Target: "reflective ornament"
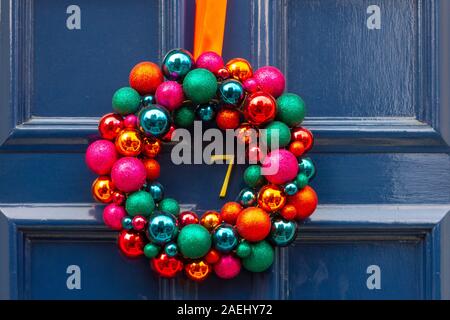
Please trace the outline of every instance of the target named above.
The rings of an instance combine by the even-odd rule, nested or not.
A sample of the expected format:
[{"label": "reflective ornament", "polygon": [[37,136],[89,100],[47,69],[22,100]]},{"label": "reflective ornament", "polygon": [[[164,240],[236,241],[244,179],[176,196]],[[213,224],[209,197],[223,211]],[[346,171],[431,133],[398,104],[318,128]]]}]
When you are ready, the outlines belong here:
[{"label": "reflective ornament", "polygon": [[299,141],[303,143],[305,149],[305,153],[311,150],[313,146],[314,140],[312,133],[308,129],[300,127],[298,128],[294,128],[292,131],[292,141]]},{"label": "reflective ornament", "polygon": [[144,230],[146,222],[145,218],[143,216],[137,215],[139,216],[135,216],[132,220],[132,223],[133,229],[137,231],[141,231]]},{"label": "reflective ornament", "polygon": [[277,68],[272,66],[266,66],[262,67],[255,71],[253,76],[261,90],[272,95],[272,96],[276,98],[280,96],[283,92],[285,88],[285,82],[286,84],[285,78],[281,71]]},{"label": "reflective ornament", "polygon": [[226,203],[225,203],[221,210],[221,211],[220,215],[223,221],[232,225],[234,225],[239,214],[243,209],[243,208],[239,203],[235,202],[228,202]]},{"label": "reflective ornament", "polygon": [[111,177],[115,187],[121,191],[126,192],[132,192],[141,189],[146,181],[146,172],[145,168],[143,164],[139,159],[131,157],[125,157],[116,161],[111,171]]},{"label": "reflective ornament", "polygon": [[174,243],[170,243],[165,246],[164,251],[169,257],[173,257],[177,255],[178,253],[178,249],[176,244]]},{"label": "reflective ornament", "polygon": [[196,259],[201,258],[207,254],[211,247],[211,236],[208,230],[204,226],[197,224],[191,224],[182,228],[178,236],[177,242],[180,253],[186,258],[192,259]]},{"label": "reflective ornament", "polygon": [[276,119],[283,122],[290,127],[295,127],[299,125],[304,119],[306,112],[306,107],[304,102],[301,97],[295,94],[291,93],[283,93],[277,100],[277,112]]},{"label": "reflective ornament", "polygon": [[213,73],[217,75],[220,69],[224,68],[224,64],[223,60],[221,56],[214,52],[204,52],[197,58],[196,63],[196,67],[206,69]]},{"label": "reflective ornament", "polygon": [[125,197],[124,193],[123,193],[119,191],[115,191],[112,196],[113,200],[114,203],[118,205],[123,205],[125,201]]},{"label": "reflective ornament", "polygon": [[292,205],[296,208],[297,214],[296,219],[305,219],[309,217],[313,213],[317,207],[318,201],[317,195],[313,188],[307,186],[301,190],[293,196],[288,197],[288,201],[287,203]]},{"label": "reflective ornament", "polygon": [[255,188],[263,184],[264,182],[264,178],[261,173],[261,167],[258,165],[249,165],[244,172],[243,179],[246,184],[251,188]]},{"label": "reflective ornament", "polygon": [[98,128],[100,133],[100,136],[104,139],[111,140],[115,139],[115,138],[119,132],[123,129],[124,125],[123,124],[123,119],[120,115],[111,113],[105,115],[100,119]]},{"label": "reflective ornament", "polygon": [[288,126],[282,122],[278,121],[273,121],[265,127],[265,131],[261,135],[262,137],[261,142],[265,144],[268,148],[273,150],[275,149],[282,148],[288,146],[291,140],[291,134],[290,130]]},{"label": "reflective ornament", "polygon": [[251,247],[250,243],[246,241],[243,241],[237,246],[236,251],[236,255],[241,258],[244,258],[248,257],[251,253]]},{"label": "reflective ornament", "polygon": [[296,218],[297,212],[296,207],[290,204],[287,204],[281,209],[280,214],[284,219],[289,220],[293,220]]},{"label": "reflective ornament", "polygon": [[189,51],[182,49],[173,49],[166,54],[163,60],[162,65],[162,70],[166,78],[170,80],[182,80],[187,74],[194,66],[194,59],[192,55]]},{"label": "reflective ornament", "polygon": [[116,230],[120,230],[122,227],[122,220],[126,215],[125,209],[121,206],[119,206],[115,204],[110,204],[104,208],[103,213],[103,220],[106,225],[112,229]]},{"label": "reflective ornament", "polygon": [[152,104],[156,104],[156,100],[154,95],[147,95],[143,97],[141,103],[143,107],[146,107],[152,105]]},{"label": "reflective ornament", "polygon": [[219,86],[219,97],[224,104],[238,106],[242,101],[244,97],[245,92],[243,86],[238,80],[229,79],[222,82]]},{"label": "reflective ornament", "polygon": [[114,186],[109,176],[100,176],[93,182],[92,187],[92,193],[95,200],[99,202],[105,203],[109,203],[113,200]]},{"label": "reflective ornament", "polygon": [[122,224],[122,228],[127,230],[131,230],[133,227],[132,222],[132,218],[128,216],[124,216],[122,219],[121,224]]},{"label": "reflective ornament", "polygon": [[157,103],[162,106],[166,108],[167,110],[172,111],[180,107],[185,99],[182,86],[178,82],[174,81],[166,81],[161,84],[157,89],[155,95]]},{"label": "reflective ornament", "polygon": [[316,172],[314,164],[310,158],[303,158],[298,162],[299,172],[303,174],[310,180],[314,178]]},{"label": "reflective ornament", "polygon": [[302,189],[308,185],[309,180],[305,173],[299,173],[296,178],[295,181],[296,186],[297,184],[298,189]]},{"label": "reflective ornament", "polygon": [[135,113],[139,109],[141,98],[138,92],[132,88],[128,87],[124,87],[117,90],[114,94],[112,100],[112,106],[115,112],[123,115]]},{"label": "reflective ornament", "polygon": [[220,254],[217,250],[213,249],[211,249],[205,256],[204,258],[207,263],[212,265],[218,262],[220,258]]},{"label": "reflective ornament", "polygon": [[120,232],[118,240],[119,247],[122,253],[131,258],[139,257],[139,256],[143,255],[143,249],[145,245],[145,238],[143,234],[139,232],[128,230],[124,230]]},{"label": "reflective ornament", "polygon": [[130,73],[129,78],[129,82],[130,86],[136,90],[142,95],[154,94],[159,85],[164,81],[164,78],[161,70],[157,64],[150,62],[142,62],[133,67]]},{"label": "reflective ornament", "polygon": [[229,77],[230,79],[230,75],[227,69],[226,68],[222,68],[218,70],[217,74],[219,79],[224,80],[228,79]]},{"label": "reflective ornament", "polygon": [[148,184],[147,189],[150,194],[155,202],[160,202],[164,197],[164,189],[162,185],[158,182],[155,182]]},{"label": "reflective ornament", "polygon": [[226,108],[222,108],[217,114],[216,119],[217,127],[223,130],[232,129],[237,129],[240,123],[240,112],[237,110]]},{"label": "reflective ornament", "polygon": [[174,117],[174,123],[175,123],[177,127],[184,128],[190,128],[193,124],[195,120],[195,113],[193,108],[190,104],[186,104],[174,111],[173,119]]},{"label": "reflective ornament", "polygon": [[171,125],[167,133],[161,138],[163,142],[164,141],[167,142],[171,142],[172,140],[172,136],[175,130],[176,129],[174,125]]},{"label": "reflective ornament", "polygon": [[154,158],[160,153],[162,148],[162,144],[160,140],[153,137],[144,137],[142,141],[143,141],[143,147],[142,154],[149,158]]},{"label": "reflective ornament", "polygon": [[275,99],[269,94],[262,92],[257,92],[248,96],[245,102],[243,111],[245,119],[251,124],[259,126],[267,123],[274,120],[276,114],[277,108]]},{"label": "reflective ornament", "polygon": [[213,120],[216,114],[216,108],[217,106],[213,104],[207,104],[203,105],[199,105],[196,109],[195,111],[198,118],[203,121],[209,121]]},{"label": "reflective ornament", "polygon": [[118,155],[116,149],[114,145],[111,141],[105,140],[98,140],[89,145],[86,152],[85,159],[87,165],[90,170],[99,175],[109,174],[114,164],[118,160]]},{"label": "reflective ornament", "polygon": [[167,278],[172,278],[176,276],[179,272],[183,270],[183,263],[179,258],[175,257],[169,257],[168,255],[163,253],[156,257],[151,260],[151,264],[153,269],[161,276]]},{"label": "reflective ornament", "polygon": [[278,211],[285,205],[286,201],[286,196],[280,186],[276,185],[267,185],[260,189],[258,196],[258,204],[260,208],[268,212],[274,212]]},{"label": "reflective ornament", "polygon": [[178,203],[175,199],[170,198],[166,198],[161,201],[160,202],[158,206],[160,211],[167,213],[169,213],[177,217],[180,212],[180,207]]},{"label": "reflective ornament", "polygon": [[247,123],[243,123],[236,129],[236,133],[237,141],[242,144],[248,144],[250,145],[256,143],[258,136],[258,131],[252,125]]},{"label": "reflective ornament", "polygon": [[224,224],[226,225],[221,225],[216,228],[213,233],[212,237],[214,246],[218,251],[223,252],[228,252],[232,250],[237,246],[238,242],[238,236],[236,232],[232,226]]},{"label": "reflective ornament", "polygon": [[255,145],[249,145],[247,149],[247,157],[250,165],[251,164],[255,164],[259,163],[263,161],[265,157],[265,153],[263,152],[259,146]]},{"label": "reflective ornament", "polygon": [[121,131],[117,137],[115,143],[116,148],[118,152],[122,155],[131,157],[139,155],[141,153],[143,145],[140,135],[138,131],[134,129],[126,129]]},{"label": "reflective ornament", "polygon": [[288,151],[284,149],[279,149],[271,152],[267,155],[262,164],[262,174],[267,180],[273,184],[283,184],[292,181],[296,177],[299,170],[298,167],[297,158],[293,154]]},{"label": "reflective ornament", "polygon": [[192,262],[185,265],[185,272],[188,277],[192,280],[197,281],[202,281],[206,279],[211,273],[212,269],[211,266],[203,261],[199,261],[197,262]]},{"label": "reflective ornament", "polygon": [[260,208],[254,207],[250,207],[243,210],[239,215],[236,223],[236,227],[238,232],[241,237],[249,241],[254,242],[263,240],[270,233],[271,223],[269,214]]},{"label": "reflective ornament", "polygon": [[289,146],[289,151],[297,157],[298,157],[302,156],[305,152],[305,149],[303,143],[300,141],[292,141]]},{"label": "reflective ornament", "polygon": [[139,113],[139,122],[140,130],[148,136],[159,138],[164,136],[170,129],[171,124],[170,115],[166,109],[157,105],[153,105],[148,107],[143,108]]},{"label": "reflective ornament", "polygon": [[252,77],[253,73],[252,67],[248,61],[242,58],[236,58],[231,60],[227,63],[225,67],[229,73],[231,77],[242,82],[246,80],[251,77]]},{"label": "reflective ornament", "polygon": [[206,211],[201,218],[200,223],[203,226],[208,230],[211,231],[219,225],[222,221],[222,219],[220,215],[217,211]]},{"label": "reflective ornament", "polygon": [[241,267],[241,260],[231,255],[223,255],[219,260],[214,266],[214,271],[219,278],[226,279],[230,279],[234,278],[240,273]]},{"label": "reflective ornament", "polygon": [[216,96],[217,88],[217,80],[213,73],[205,69],[194,69],[187,74],[183,81],[183,89],[186,96],[191,101],[195,104],[206,104]]},{"label": "reflective ornament", "polygon": [[138,120],[137,116],[134,114],[130,114],[125,117],[123,123],[125,128],[129,129],[133,129],[137,128],[137,124]]},{"label": "reflective ornament", "polygon": [[142,161],[146,169],[147,176],[147,180],[152,181],[158,179],[160,175],[160,166],[158,162],[154,159],[142,159]]},{"label": "reflective ornament", "polygon": [[241,190],[237,198],[237,202],[243,206],[244,207],[249,207],[255,205],[257,201],[257,197],[256,193],[253,189],[249,188],[245,188]]},{"label": "reflective ornament", "polygon": [[150,243],[149,243],[145,245],[144,250],[144,254],[148,259],[156,257],[159,254],[160,248],[154,244]]},{"label": "reflective ornament", "polygon": [[160,245],[168,243],[175,239],[179,231],[177,222],[175,217],[172,215],[164,213],[155,213],[149,218],[148,225],[148,236],[151,241],[156,244]]},{"label": "reflective ornament", "polygon": [[197,224],[199,223],[199,219],[197,215],[194,212],[190,211],[183,211],[185,212],[181,212],[178,216],[178,221],[180,228],[182,228],[190,224]]},{"label": "reflective ornament", "polygon": [[262,241],[251,245],[252,248],[251,253],[247,258],[242,259],[242,263],[245,269],[252,272],[262,272],[270,268],[273,263],[274,259],[274,250],[272,246],[266,241]]},{"label": "reflective ornament", "polygon": [[135,216],[139,215],[148,216],[153,213],[155,208],[155,204],[153,199],[150,193],[146,192],[147,191],[140,190],[129,195],[126,201],[126,207],[127,213],[131,216]]},{"label": "reflective ornament", "polygon": [[272,222],[272,226],[270,234],[269,239],[274,245],[282,247],[287,246],[293,242],[296,238],[297,232],[297,223],[294,221],[289,221],[282,219],[276,219]]},{"label": "reflective ornament", "polygon": [[299,189],[296,183],[292,182],[287,184],[284,186],[284,193],[289,196],[291,196],[297,193]]}]

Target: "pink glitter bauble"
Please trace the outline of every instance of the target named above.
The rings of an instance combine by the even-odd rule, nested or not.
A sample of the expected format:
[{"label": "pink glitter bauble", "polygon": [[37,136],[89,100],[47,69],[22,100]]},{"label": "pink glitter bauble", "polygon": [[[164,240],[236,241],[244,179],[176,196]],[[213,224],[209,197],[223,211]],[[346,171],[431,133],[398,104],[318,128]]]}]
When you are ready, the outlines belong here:
[{"label": "pink glitter bauble", "polygon": [[175,81],[167,81],[159,85],[156,91],[155,97],[158,104],[165,107],[170,111],[172,111],[180,107],[185,99],[183,91],[182,85]]},{"label": "pink glitter bauble", "polygon": [[204,52],[197,58],[196,65],[197,68],[203,68],[208,70],[216,75],[218,75],[219,70],[223,68],[224,68],[224,62],[221,56],[214,52]]},{"label": "pink glitter bauble", "polygon": [[136,115],[132,114],[130,114],[125,117],[123,122],[125,127],[128,128],[136,128],[137,126],[138,119]]},{"label": "pink glitter bauble", "polygon": [[258,91],[259,90],[258,85],[258,84],[255,78],[254,79],[253,77],[248,79],[243,82],[243,86],[246,91],[250,93],[254,93]]},{"label": "pink glitter bauble", "polygon": [[126,216],[126,212],[124,208],[124,207],[114,204],[110,204],[104,208],[103,215],[103,219],[105,224],[111,228],[115,230],[119,230],[122,229],[122,219]]},{"label": "pink glitter bauble", "polygon": [[105,175],[110,173],[111,169],[116,161],[118,157],[117,152],[115,146],[111,141],[105,140],[98,140],[89,145],[87,150],[85,158],[87,166],[95,173],[99,175]]},{"label": "pink glitter bauble", "polygon": [[285,78],[281,71],[278,68],[271,66],[260,67],[254,74],[253,77],[256,81],[261,90],[272,95],[272,96],[276,98],[280,96],[284,92],[285,86]]},{"label": "pink glitter bauble", "polygon": [[275,150],[268,154],[265,158],[262,165],[262,169],[261,173],[265,176],[268,181],[274,184],[283,184],[288,182],[292,180],[297,176],[298,172],[298,163],[296,157],[290,152],[284,149],[278,149],[280,150]]},{"label": "pink glitter bauble", "polygon": [[114,184],[118,189],[124,192],[131,192],[139,190],[144,184],[146,180],[146,170],[144,165],[139,159],[131,157],[125,157],[120,159],[116,162],[112,168],[111,173],[111,177]]},{"label": "pink glitter bauble", "polygon": [[239,259],[231,255],[223,255],[215,265],[214,263],[214,270],[217,276],[223,279],[231,279],[235,277],[240,273],[241,267],[241,263]]}]

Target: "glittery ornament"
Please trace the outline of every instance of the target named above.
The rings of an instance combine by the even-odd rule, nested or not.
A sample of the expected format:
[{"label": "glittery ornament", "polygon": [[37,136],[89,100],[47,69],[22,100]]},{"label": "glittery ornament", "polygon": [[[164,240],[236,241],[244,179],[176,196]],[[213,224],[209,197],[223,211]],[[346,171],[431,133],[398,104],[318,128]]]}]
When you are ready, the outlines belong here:
[{"label": "glittery ornament", "polygon": [[118,157],[115,146],[111,141],[105,140],[98,140],[89,145],[86,152],[85,159],[88,168],[98,175],[102,175],[109,174],[112,168]]},{"label": "glittery ornament", "polygon": [[285,78],[281,71],[275,67],[271,66],[266,66],[260,68],[256,70],[253,76],[261,90],[272,95],[272,96],[276,98],[280,96],[283,92],[285,88]]},{"label": "glittery ornament", "polygon": [[145,245],[144,250],[144,255],[148,258],[153,258],[157,256],[159,254],[160,248],[154,244],[150,243],[149,243]]},{"label": "glittery ornament", "polygon": [[296,218],[297,212],[295,206],[294,206],[290,204],[287,204],[281,209],[280,214],[284,219],[289,220],[293,220]]},{"label": "glittery ornament", "polygon": [[152,181],[158,179],[160,175],[160,166],[158,162],[154,159],[150,159],[146,158],[147,159],[142,159],[142,161],[146,169],[147,176],[147,180]]},{"label": "glittery ornament", "polygon": [[213,73],[205,69],[194,69],[187,74],[183,81],[183,89],[186,97],[196,104],[204,104],[208,102],[215,97],[217,89],[217,80]]},{"label": "glittery ornament", "polygon": [[128,114],[124,119],[123,123],[125,128],[132,129],[136,129],[137,127],[138,118],[137,117],[135,114]]},{"label": "glittery ornament", "polygon": [[180,252],[185,258],[194,259],[201,258],[207,254],[211,247],[211,236],[209,232],[206,228],[201,225],[197,224],[191,224],[182,228],[178,236],[177,242]]},{"label": "glittery ornament", "polygon": [[258,165],[249,165],[244,172],[243,178],[245,183],[251,188],[255,188],[263,184],[265,179],[264,178],[261,173],[261,167]]},{"label": "glittery ornament", "polygon": [[313,188],[307,186],[301,190],[293,196],[288,197],[287,203],[292,205],[296,208],[297,214],[296,219],[305,219],[309,217],[315,210],[317,206],[318,202],[317,195]]},{"label": "glittery ornament", "polygon": [[217,113],[216,120],[217,125],[220,129],[224,130],[231,129],[237,129],[240,123],[240,112],[237,110],[225,108],[223,108]]},{"label": "glittery ornament", "polygon": [[254,207],[250,207],[243,210],[239,215],[237,219],[236,226],[238,232],[241,237],[249,241],[254,242],[263,240],[270,232],[271,224],[270,218],[269,214],[260,208]]},{"label": "glittery ornament", "polygon": [[245,258],[248,257],[251,253],[251,248],[252,250],[250,243],[246,241],[243,241],[237,246],[236,251],[236,255],[241,258]]},{"label": "glittery ornament", "polygon": [[283,122],[290,127],[295,127],[302,123],[306,113],[306,107],[304,102],[301,97],[295,94],[289,93],[283,93],[277,100],[277,112],[276,119]]},{"label": "glittery ornament", "polygon": [[242,263],[245,269],[252,272],[262,272],[268,269],[273,264],[274,258],[274,250],[272,246],[266,241],[262,241],[251,245],[252,248],[251,253],[247,258],[242,259]]},{"label": "glittery ornament", "polygon": [[180,207],[178,203],[175,199],[169,198],[165,198],[159,203],[158,207],[160,211],[172,214],[172,215],[177,216],[180,212]]},{"label": "glittery ornament", "polygon": [[241,261],[237,258],[231,255],[223,255],[219,260],[214,266],[214,271],[219,278],[226,279],[230,279],[234,278],[240,273],[241,267]]},{"label": "glittery ornament", "polygon": [[115,111],[120,114],[124,115],[132,113],[135,113],[138,109],[141,102],[141,98],[138,92],[132,88],[128,87],[124,87],[117,90],[114,94],[112,100],[112,106]]},{"label": "glittery ornament", "polygon": [[258,91],[261,91],[258,86],[258,85],[257,81],[253,78],[249,78],[243,82],[243,86],[245,90],[249,93],[254,93]]},{"label": "glittery ornament", "polygon": [[130,216],[134,216],[139,215],[148,216],[153,213],[153,211],[155,208],[155,204],[153,199],[150,193],[141,190],[133,193],[129,195],[126,201],[126,208],[127,212]]},{"label": "glittery ornament", "polygon": [[174,123],[175,123],[177,127],[184,128],[190,128],[193,124],[195,120],[195,113],[192,106],[188,105],[183,105],[183,106],[176,110],[175,110],[173,118],[174,118]]},{"label": "glittery ornament", "polygon": [[103,220],[106,225],[112,229],[116,230],[120,230],[122,227],[122,220],[126,215],[125,209],[121,206],[119,206],[115,204],[110,204],[104,208],[103,213]]},{"label": "glittery ornament", "polygon": [[225,203],[221,210],[220,216],[224,222],[234,225],[240,212],[244,209],[243,208],[239,203],[235,202],[228,202],[226,203]]},{"label": "glittery ornament", "polygon": [[[291,139],[291,134],[290,130],[288,126],[282,122],[278,121],[273,121],[265,127],[265,129],[262,133],[262,142],[269,148],[273,149],[275,147],[271,144],[273,143],[280,148],[286,147],[289,143]],[[278,144],[277,143],[278,140]]]},{"label": "glittery ornament", "polygon": [[309,180],[305,173],[299,173],[294,181],[297,186],[299,190],[302,189],[308,185]]},{"label": "glittery ornament", "polygon": [[211,265],[217,263],[219,260],[221,255],[220,254],[217,250],[213,249],[211,249],[205,256],[204,258],[207,263]]},{"label": "glittery ornament", "polygon": [[154,94],[159,85],[163,82],[164,78],[159,66],[154,63],[150,62],[141,62],[135,66],[131,71],[129,77],[129,82],[130,86],[142,95]]},{"label": "glittery ornament", "polygon": [[161,84],[157,89],[155,95],[157,103],[162,106],[166,108],[167,110],[172,111],[180,107],[184,100],[184,96],[183,89],[181,85],[175,81],[166,81]]},{"label": "glittery ornament", "polygon": [[292,181],[296,177],[299,170],[297,160],[295,156],[287,150],[283,149],[279,149],[271,152],[266,156],[262,165],[262,173],[268,181],[274,184],[283,184]]},{"label": "glittery ornament", "polygon": [[111,177],[114,184],[116,188],[124,192],[132,192],[141,189],[144,184],[146,180],[146,171],[144,166],[142,162],[138,159],[131,157],[125,157],[116,161],[111,171]]},{"label": "glittery ornament", "polygon": [[300,141],[292,141],[289,146],[288,150],[297,157],[299,157],[303,155],[305,151],[305,149],[303,143]]},{"label": "glittery ornament", "polygon": [[213,73],[217,76],[220,69],[224,68],[224,62],[221,56],[214,52],[204,52],[197,58],[196,63],[196,67],[206,69]]}]

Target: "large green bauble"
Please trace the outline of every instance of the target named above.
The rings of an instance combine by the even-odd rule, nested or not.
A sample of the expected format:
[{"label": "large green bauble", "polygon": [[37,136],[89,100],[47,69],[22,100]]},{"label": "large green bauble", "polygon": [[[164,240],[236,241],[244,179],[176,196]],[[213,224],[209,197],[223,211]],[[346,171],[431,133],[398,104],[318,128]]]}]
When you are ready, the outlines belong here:
[{"label": "large green bauble", "polygon": [[304,102],[301,97],[295,94],[290,93],[286,93],[277,98],[277,110],[276,119],[283,122],[290,127],[294,127],[300,124],[304,119],[306,112],[306,107]]},{"label": "large green bauble", "polygon": [[242,259],[243,264],[244,268],[252,272],[262,272],[268,269],[272,265],[274,258],[274,249],[269,243],[265,241],[261,241],[252,245],[252,249],[250,255],[247,257]]},{"label": "large green bauble", "polygon": [[192,107],[185,105],[179,108],[180,109],[175,110],[173,118],[174,118],[174,123],[175,123],[177,127],[184,128],[189,128],[193,125],[195,118],[195,113]]},{"label": "large green bauble", "polygon": [[261,167],[258,165],[251,165],[244,170],[244,175],[243,177],[244,181],[249,187],[254,188],[260,185],[264,182],[264,178],[261,173]]},{"label": "large green bauble", "polygon": [[276,136],[278,133],[279,143],[279,148],[286,147],[289,143],[291,139],[291,133],[289,127],[284,123],[280,121],[273,121],[273,122],[266,126],[265,131],[262,135],[262,139],[266,144],[268,148],[271,148],[271,144],[273,140]]},{"label": "large green bauble", "polygon": [[216,94],[218,86],[216,78],[213,73],[205,69],[199,68],[191,71],[187,74],[183,81],[183,90],[187,98],[196,104],[204,104],[209,102]]},{"label": "large green bauble", "polygon": [[178,203],[175,199],[169,198],[164,198],[159,204],[159,210],[163,212],[173,214],[171,215],[177,216],[180,212],[180,207]]},{"label": "large green bauble", "polygon": [[115,111],[120,114],[123,115],[134,113],[138,111],[140,105],[141,99],[140,95],[137,91],[130,87],[124,87],[117,90],[114,94],[112,100],[112,106]]},{"label": "large green bauble", "polygon": [[206,228],[199,224],[191,224],[182,228],[178,236],[177,244],[180,251],[183,256],[187,258],[194,259],[201,258],[207,254],[211,247],[211,236],[209,232]]},{"label": "large green bauble", "polygon": [[153,211],[155,207],[154,201],[150,193],[143,191],[138,191],[133,193],[127,198],[126,203],[126,210],[129,215],[134,216],[138,215],[149,216]]}]

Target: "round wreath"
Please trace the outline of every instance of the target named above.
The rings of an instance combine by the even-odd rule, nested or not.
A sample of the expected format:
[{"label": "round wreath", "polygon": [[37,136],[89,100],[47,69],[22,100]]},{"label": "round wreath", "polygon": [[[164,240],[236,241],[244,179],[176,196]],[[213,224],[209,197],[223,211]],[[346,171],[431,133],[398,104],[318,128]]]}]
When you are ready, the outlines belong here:
[{"label": "round wreath", "polygon": [[[296,239],[297,221],[304,220],[312,214],[317,205],[317,195],[308,184],[315,174],[314,164],[305,155],[313,146],[313,137],[310,131],[299,126],[305,117],[305,103],[297,94],[284,93],[285,79],[280,70],[271,66],[262,67],[254,72],[249,62],[241,58],[232,59],[225,65],[221,56],[212,52],[202,53],[196,61],[187,50],[175,49],[166,54],[161,67],[151,62],[141,62],[132,69],[129,78],[129,87],[120,88],[113,94],[112,105],[115,112],[104,115],[99,122],[100,138],[88,146],[85,159],[89,168],[99,176],[92,185],[92,194],[97,201],[108,204],[103,211],[104,223],[112,229],[119,230],[118,243],[120,250],[128,257],[146,256],[157,273],[164,277],[173,277],[183,270],[191,280],[202,281],[213,272],[220,278],[229,279],[238,275],[242,266],[250,272],[263,272],[273,264],[275,246],[286,246]],[[192,126],[196,118],[205,121],[215,121],[219,129],[236,129],[238,142],[246,145],[247,157],[258,163],[247,166],[243,177],[247,187],[241,191],[235,202],[227,202],[220,211],[207,211],[200,217],[193,211],[180,212],[180,206],[175,199],[164,197],[164,188],[157,180],[160,174],[160,165],[155,159],[160,152],[164,141],[170,141],[174,128]],[[279,148],[264,155],[258,146],[251,146],[247,132],[252,129],[265,128],[265,134],[257,137],[269,146],[273,138],[278,140]],[[275,164],[278,169],[274,173],[266,169]]]}]

